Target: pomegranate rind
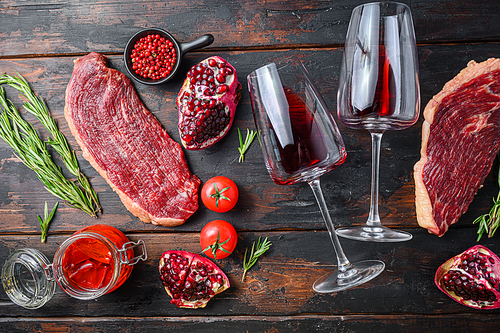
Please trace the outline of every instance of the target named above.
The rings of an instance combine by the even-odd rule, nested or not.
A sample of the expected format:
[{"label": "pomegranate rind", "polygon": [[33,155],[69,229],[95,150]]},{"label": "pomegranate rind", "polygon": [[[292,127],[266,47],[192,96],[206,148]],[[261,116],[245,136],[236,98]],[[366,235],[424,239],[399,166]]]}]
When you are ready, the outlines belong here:
[{"label": "pomegranate rind", "polygon": [[162,279],[163,284],[167,294],[173,299],[169,302],[181,308],[189,308],[193,309],[200,308],[204,308],[211,299],[216,295],[224,291],[230,287],[230,283],[228,278],[224,272],[213,262],[197,254],[186,251],[171,250],[163,253],[159,262],[159,272],[161,277],[162,277],[162,268],[166,265],[167,261],[174,252],[177,256],[181,256],[188,259],[187,269],[177,273],[181,275],[180,280],[182,280],[182,286],[185,286],[186,279],[189,277],[193,265],[200,263],[212,268],[214,273],[210,273],[205,277],[197,276],[197,283],[206,283],[206,280],[213,276],[221,275],[221,283],[216,283],[212,284],[213,289],[213,293],[211,293],[204,299],[187,300],[180,298],[175,298],[172,291],[170,290],[168,285],[164,282],[165,278],[164,276]]},{"label": "pomegranate rind", "polygon": [[214,276],[220,274],[222,277],[222,284],[215,284],[214,293],[213,295],[209,295],[209,298],[203,299],[187,302],[176,302],[179,307],[184,308],[204,308],[211,299],[216,295],[224,291],[230,287],[229,279],[224,273],[216,264],[209,260],[196,254],[194,254],[193,262],[192,260],[191,265],[192,266],[200,262],[208,266],[213,266],[216,268],[212,274],[208,274],[204,281],[210,278],[210,276]]},{"label": "pomegranate rind", "polygon": [[444,285],[444,275],[448,273],[451,270],[457,270],[469,275],[471,275],[458,268],[458,266],[462,261],[461,257],[465,254],[480,253],[492,257],[496,264],[500,266],[500,259],[497,255],[487,248],[481,245],[476,245],[461,253],[451,258],[444,263],[437,269],[434,280],[437,287],[444,293],[456,302],[469,307],[477,309],[495,309],[500,308],[500,292],[491,286],[490,282],[484,278],[480,279],[481,283],[485,284],[487,288],[491,289],[497,297],[497,302],[477,302],[473,300],[466,300],[452,291],[447,290]]},{"label": "pomegranate rind", "polygon": [[[232,125],[234,118],[237,105],[241,97],[241,83],[238,81],[236,69],[228,62],[224,59],[218,56],[212,56],[202,61],[193,67],[201,64],[208,65],[211,60],[214,60],[218,63],[223,63],[232,70],[232,74],[227,75],[225,84],[229,87],[226,91],[221,93],[217,93],[213,96],[205,96],[203,93],[203,89],[198,92],[199,85],[195,85],[194,93],[190,88],[191,84],[191,80],[188,76],[184,81],[176,100],[176,104],[178,108],[178,129],[182,146],[189,150],[201,150],[209,147],[220,141],[228,132]],[[201,143],[195,142],[188,142],[183,139],[184,134],[181,128],[185,118],[185,106],[183,102],[183,98],[186,93],[201,100],[216,100],[219,104],[224,103],[226,111],[226,116],[229,116],[229,123],[223,130],[219,132],[217,136],[209,139]],[[215,71],[214,76],[218,73],[219,69],[213,67],[209,67]]]}]

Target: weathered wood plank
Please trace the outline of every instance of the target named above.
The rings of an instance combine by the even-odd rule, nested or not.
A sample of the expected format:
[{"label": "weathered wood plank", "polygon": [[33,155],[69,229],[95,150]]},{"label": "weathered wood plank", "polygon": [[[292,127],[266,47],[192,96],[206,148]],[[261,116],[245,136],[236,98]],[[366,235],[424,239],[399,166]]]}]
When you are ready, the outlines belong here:
[{"label": "weathered wood plank", "polygon": [[208,332],[325,332],[332,333],[355,332],[406,333],[479,332],[496,331],[500,322],[499,316],[494,314],[465,314],[426,316],[405,315],[401,316],[338,316],[326,315],[313,315],[278,317],[256,316],[208,317],[188,316],[180,318],[176,317],[145,318],[137,317],[124,318],[120,317],[104,318],[24,318],[20,319],[0,318],[0,324],[5,331],[13,333],[30,331],[67,333],[76,331],[81,332],[136,332],[147,333],[171,331]]},{"label": "weathered wood plank", "polygon": [[[261,52],[218,52],[236,66],[243,86],[242,98],[233,127],[225,139],[214,146],[201,151],[185,151],[192,171],[204,181],[215,175],[227,175],[240,186],[241,198],[234,210],[223,215],[239,229],[260,230],[281,228],[324,229],[324,225],[312,193],[307,185],[279,186],[272,182],[265,168],[257,140],[250,148],[243,163],[238,163],[238,142],[236,128],[255,128],[246,85],[246,75],[256,68],[275,58],[291,54],[300,55],[333,113],[336,109],[336,94],[341,53],[340,49]],[[63,114],[65,89],[71,75],[73,57],[61,58],[40,58],[0,61],[0,70],[12,74],[18,71],[29,81],[35,92],[45,99],[54,117],[77,153],[84,172],[91,180],[101,200],[104,212],[98,221],[131,230],[166,230],[166,228],[146,225],[128,213],[117,196],[98,174],[81,156],[77,144],[69,132]],[[382,141],[380,211],[387,226],[416,227],[413,197],[413,165],[419,158],[421,121],[408,130],[387,132]],[[343,165],[321,178],[327,202],[335,222],[339,225],[363,224],[368,213],[371,161],[370,140],[368,132],[352,130],[339,124],[348,152],[347,160]],[[0,232],[14,233],[23,232],[33,233],[39,230],[36,215],[42,214],[44,201],[54,204],[57,199],[44,190],[34,173],[15,158],[12,149],[0,139]],[[422,95],[422,109],[432,96],[440,90],[443,84],[454,76],[472,59],[481,61],[491,56],[500,56],[500,46],[496,44],[475,44],[466,46],[423,46],[419,48]],[[160,87],[151,87],[134,83],[141,98],[149,109],[155,114],[174,140],[179,142],[175,99],[186,71],[194,64],[210,54],[201,53],[187,56],[178,76],[172,82]],[[471,220],[490,209],[491,198],[498,192],[494,170],[489,176],[470,209],[457,225],[470,226]],[[70,232],[96,221],[77,210],[60,205],[51,230],[58,232]],[[222,216],[201,207],[189,221],[175,230],[200,230],[206,222]],[[119,56],[112,56],[111,66],[123,72],[123,61]],[[16,93],[6,87],[8,96],[21,108]],[[36,127],[45,138],[47,134],[38,122],[34,121]]]},{"label": "weathered wood plank", "polygon": [[[481,313],[455,302],[438,290],[433,281],[436,269],[449,258],[476,244],[474,228],[451,229],[443,238],[438,238],[421,229],[410,229],[415,238],[409,242],[395,243],[381,243],[359,242],[341,239],[346,254],[353,262],[366,259],[378,259],[386,262],[386,270],[374,280],[353,289],[332,294],[316,294],[311,287],[316,279],[337,266],[327,232],[277,232],[255,233],[240,232],[236,250],[229,258],[217,262],[229,277],[232,287],[216,297],[203,310],[180,309],[169,303],[169,299],[161,284],[157,267],[160,256],[165,250],[180,249],[196,252],[201,251],[198,233],[128,234],[130,240],[144,239],[148,250],[148,261],[137,264],[129,279],[118,289],[93,301],[73,300],[58,287],[53,299],[39,310],[27,310],[10,303],[4,291],[0,290],[0,317],[118,317],[137,316],[141,317],[214,316],[235,316],[253,314],[269,316],[286,316],[304,314],[331,314],[344,315],[357,314],[376,315],[391,314],[396,316],[408,314],[433,315],[449,315],[459,313]],[[49,236],[46,244],[41,244],[38,236],[0,236],[0,258],[6,258],[9,253],[16,249],[27,247],[37,248],[52,259],[56,249],[68,236]],[[241,283],[243,253],[260,236],[268,236],[273,245],[247,274],[245,280]],[[480,243],[500,254],[500,240],[496,239],[485,239]],[[499,308],[486,313],[500,313]]]},{"label": "weathered wood plank", "polygon": [[[61,2],[57,0],[49,0],[44,2],[7,0],[0,3],[0,56],[7,56],[99,52],[122,52],[128,38],[143,27],[160,27],[169,31],[180,41],[189,41],[205,33],[213,33],[215,41],[211,48],[256,48],[339,45],[343,44],[350,16],[354,7],[367,1],[353,0],[334,2],[325,0],[263,1],[246,0],[230,1],[178,1],[173,5],[160,1],[95,2],[90,0]],[[499,41],[500,24],[497,15],[500,9],[497,1],[453,1],[425,0],[413,1],[404,0],[412,9],[418,42]]]}]

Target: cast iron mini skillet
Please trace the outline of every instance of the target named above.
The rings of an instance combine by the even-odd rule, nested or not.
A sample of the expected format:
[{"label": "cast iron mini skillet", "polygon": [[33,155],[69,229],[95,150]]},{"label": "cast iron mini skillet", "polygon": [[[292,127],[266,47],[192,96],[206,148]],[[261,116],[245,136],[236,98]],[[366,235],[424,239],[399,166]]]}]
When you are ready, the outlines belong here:
[{"label": "cast iron mini skillet", "polygon": [[[175,38],[165,30],[158,28],[148,28],[138,32],[133,36],[130,39],[125,47],[124,58],[125,65],[128,72],[136,81],[148,85],[157,85],[162,84],[170,80],[176,73],[179,68],[184,54],[194,49],[204,47],[209,45],[214,42],[214,37],[210,34],[203,35],[190,42],[181,43],[177,42]],[[139,39],[153,33],[157,34],[171,41],[176,49],[177,57],[176,63],[170,74],[164,78],[156,80],[142,77],[136,74],[132,67],[132,62],[130,56],[132,50],[135,44]]]}]

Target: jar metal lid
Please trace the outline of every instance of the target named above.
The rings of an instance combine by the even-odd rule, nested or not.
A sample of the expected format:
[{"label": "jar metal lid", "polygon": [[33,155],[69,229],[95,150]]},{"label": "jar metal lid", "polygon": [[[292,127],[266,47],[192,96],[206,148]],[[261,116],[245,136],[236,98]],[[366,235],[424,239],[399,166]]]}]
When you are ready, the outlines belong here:
[{"label": "jar metal lid", "polygon": [[10,254],[3,266],[2,271],[2,282],[5,292],[14,303],[28,309],[37,309],[44,305],[54,295],[56,283],[53,277],[52,266],[49,260],[43,253],[38,250],[29,248],[16,250]]}]

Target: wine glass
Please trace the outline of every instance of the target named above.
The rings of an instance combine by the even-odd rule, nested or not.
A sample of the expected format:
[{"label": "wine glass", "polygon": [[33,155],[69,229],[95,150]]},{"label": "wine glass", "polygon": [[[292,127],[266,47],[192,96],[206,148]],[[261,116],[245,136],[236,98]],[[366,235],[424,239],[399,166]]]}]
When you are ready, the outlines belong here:
[{"label": "wine glass", "polygon": [[381,225],[378,209],[380,148],[382,136],[385,130],[402,130],[412,125],[419,119],[420,97],[418,77],[418,60],[412,19],[409,7],[404,4],[393,2],[378,2],[360,5],[353,10],[347,34],[341,68],[337,107],[340,121],[350,128],[365,129],[370,132],[372,141],[372,180],[369,218],[363,226],[337,228],[336,232],[340,236],[356,240],[386,242],[409,241],[413,236],[407,232],[390,229]]},{"label": "wine glass", "polygon": [[329,232],[338,261],[338,271],[324,276],[314,283],[313,290],[322,293],[330,293],[350,288],[371,280],[383,271],[385,264],[377,260],[368,260],[351,264],[343,252],[327,208],[320,186],[319,177],[343,163],[346,157],[346,153],[342,139],[335,123],[323,100],[313,85],[305,68],[297,58],[285,58],[262,67],[248,75],[248,83],[254,118],[261,140],[262,149],[267,169],[274,182],[281,185],[287,185],[303,182],[308,183],[312,189]]}]

